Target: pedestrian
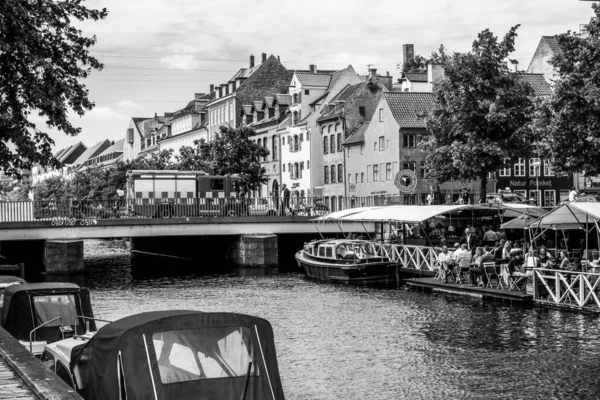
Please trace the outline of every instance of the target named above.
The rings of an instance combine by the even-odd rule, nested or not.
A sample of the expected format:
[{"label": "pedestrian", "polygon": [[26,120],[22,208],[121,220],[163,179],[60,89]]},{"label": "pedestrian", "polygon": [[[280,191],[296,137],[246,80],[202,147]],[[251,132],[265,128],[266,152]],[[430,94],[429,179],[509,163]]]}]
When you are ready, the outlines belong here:
[{"label": "pedestrian", "polygon": [[286,185],[287,184],[283,184],[280,196],[282,203],[281,211],[281,215],[284,216],[286,215],[289,209],[290,199],[290,192]]},{"label": "pedestrian", "polygon": [[462,199],[462,204],[470,204],[470,198],[469,193],[467,188],[463,188]]},{"label": "pedestrian", "polygon": [[577,197],[577,192],[575,188],[576,187],[572,187],[570,192],[569,193],[569,202],[574,202]]},{"label": "pedestrian", "polygon": [[465,244],[466,245],[468,250],[474,252],[476,243],[475,235],[473,235],[471,231],[468,227],[466,230],[465,228],[465,234],[461,240],[461,242]]}]

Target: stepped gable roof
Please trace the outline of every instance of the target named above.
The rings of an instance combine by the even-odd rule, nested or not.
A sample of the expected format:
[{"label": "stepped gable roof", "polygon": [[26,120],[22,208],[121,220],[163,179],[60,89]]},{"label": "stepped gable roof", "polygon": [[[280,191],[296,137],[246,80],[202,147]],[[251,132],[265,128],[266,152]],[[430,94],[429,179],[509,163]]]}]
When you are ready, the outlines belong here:
[{"label": "stepped gable roof", "polygon": [[384,92],[383,94],[395,119],[401,128],[426,128],[425,117],[434,109],[434,97],[432,93],[406,92]]},{"label": "stepped gable roof", "polygon": [[278,104],[281,105],[291,105],[291,96],[288,94],[276,94],[275,96]]},{"label": "stepped gable roof", "polygon": [[403,73],[402,77],[412,82],[422,82],[427,83],[428,81],[428,74],[426,73],[414,73],[408,72],[410,73]]},{"label": "stepped gable roof", "polygon": [[261,101],[267,96],[277,93],[286,93],[293,74],[290,70],[289,72],[272,54],[266,61],[260,64],[250,71],[248,77],[235,93],[236,98],[243,104],[251,104],[257,100]]},{"label": "stepped gable roof", "polygon": [[364,135],[369,125],[370,121],[365,121],[358,125],[357,127],[354,131],[343,143],[343,145],[351,145],[360,144],[364,143]]},{"label": "stepped gable roof", "polygon": [[551,86],[545,79],[542,73],[533,73],[519,72],[517,75],[520,81],[529,83],[532,88],[536,97],[549,96],[552,94]]},{"label": "stepped gable roof", "polygon": [[81,165],[85,163],[89,159],[95,157],[100,154],[112,145],[108,139],[99,142],[84,151],[77,159],[72,165]]},{"label": "stepped gable roof", "polygon": [[300,72],[296,71],[295,75],[299,81],[302,86],[328,87],[331,80],[331,74],[321,73],[323,72],[315,73],[310,73]]},{"label": "stepped gable roof", "polygon": [[556,36],[542,36],[543,40],[547,43],[549,47],[554,54],[558,54],[561,51]]}]

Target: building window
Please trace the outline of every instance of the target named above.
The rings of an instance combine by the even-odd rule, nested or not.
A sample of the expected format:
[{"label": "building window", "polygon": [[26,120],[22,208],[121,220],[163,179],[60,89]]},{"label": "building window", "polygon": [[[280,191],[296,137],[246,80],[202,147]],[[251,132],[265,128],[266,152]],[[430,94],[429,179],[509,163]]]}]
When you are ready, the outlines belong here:
[{"label": "building window", "polygon": [[296,163],[294,163],[294,178],[297,179],[299,178],[299,165],[296,161]]},{"label": "building window", "polygon": [[541,191],[539,190],[530,190],[530,198],[534,200],[536,205],[539,206],[541,205]]},{"label": "building window", "polygon": [[359,106],[359,114],[361,117],[366,118],[366,110],[364,106]]},{"label": "building window", "polygon": [[509,159],[504,159],[504,163],[505,163],[504,167],[499,170],[499,176],[502,177],[510,177],[511,173],[510,166],[509,168],[508,163]]},{"label": "building window", "polygon": [[336,149],[335,142],[335,135],[331,135],[330,138],[330,153],[334,154]]},{"label": "building window", "polygon": [[331,177],[331,184],[336,183],[336,168],[334,164],[330,169]]},{"label": "building window", "polygon": [[335,131],[338,132],[340,130],[341,124],[339,123],[338,122],[335,126]]},{"label": "building window", "polygon": [[332,125],[329,125],[328,128],[328,133],[332,133]]},{"label": "building window", "polygon": [[383,122],[383,108],[380,108],[379,111],[379,122]]},{"label": "building window", "polygon": [[565,190],[560,190],[559,195],[559,201],[561,202],[565,201],[569,199],[569,190],[567,189],[563,189]]},{"label": "building window", "polygon": [[527,198],[527,191],[525,190],[514,190],[515,193],[522,195],[522,196]]},{"label": "building window", "polygon": [[364,173],[361,173],[361,177],[360,182],[363,183],[364,183]]},{"label": "building window", "polygon": [[[533,158],[529,159],[529,175],[530,177],[534,177],[539,176],[539,174],[541,167],[541,163],[540,158]],[[534,164],[539,164],[537,165],[532,165]]]},{"label": "building window", "polygon": [[329,168],[328,166],[324,166],[324,182],[325,184],[329,183]]},{"label": "building window", "polygon": [[338,181],[339,183],[343,183],[343,168],[342,164],[338,164]]},{"label": "building window", "polygon": [[338,133],[337,136],[337,151],[340,152],[342,151],[342,144],[341,137],[341,133]]},{"label": "building window", "polygon": [[310,94],[310,90],[306,89],[305,88],[304,93],[305,95],[309,95]]},{"label": "building window", "polygon": [[277,143],[278,141],[276,136],[273,136],[272,139],[272,160],[277,160]]},{"label": "building window", "polygon": [[416,172],[416,162],[412,161],[405,161],[403,164],[403,168],[406,169],[413,170],[411,171]]},{"label": "building window", "polygon": [[544,190],[544,194],[543,205],[545,207],[551,207],[555,206],[556,202],[555,196],[557,191],[553,190]]},{"label": "building window", "polygon": [[377,151],[377,142],[374,142],[374,151]]},{"label": "building window", "polygon": [[355,173],[355,183],[359,183],[359,174],[357,173]]},{"label": "building window", "polygon": [[416,146],[416,135],[414,134],[407,134],[403,135],[403,147],[406,148],[415,148]]},{"label": "building window", "polygon": [[375,182],[379,181],[379,166],[378,164],[374,164],[373,167],[373,182]]},{"label": "building window", "polygon": [[293,94],[293,104],[297,104],[298,102],[298,96],[295,92],[295,94]]},{"label": "building window", "polygon": [[385,141],[384,136],[380,136],[378,141],[379,145],[379,151],[384,151],[385,149]]},{"label": "building window", "polygon": [[129,128],[127,131],[127,137],[128,143],[133,143],[134,141],[134,130],[133,128]]},{"label": "building window", "polygon": [[293,144],[293,148],[296,153],[299,149],[299,140],[298,135],[294,135]]},{"label": "building window", "polygon": [[390,163],[386,163],[386,180],[391,180],[392,174],[392,164]]},{"label": "building window", "polygon": [[544,176],[548,177],[553,176],[555,176],[555,173],[552,164],[549,160],[544,160],[543,164],[544,166]]},{"label": "building window", "polygon": [[324,136],[326,137],[323,137],[323,152],[324,154],[328,154],[329,145],[328,144],[328,136]]},{"label": "building window", "polygon": [[286,167],[284,163],[282,166],[282,172],[285,172],[286,171]]},{"label": "building window", "polygon": [[517,163],[514,164],[514,176],[517,177],[524,177],[525,175],[525,161],[523,158],[519,158]]}]

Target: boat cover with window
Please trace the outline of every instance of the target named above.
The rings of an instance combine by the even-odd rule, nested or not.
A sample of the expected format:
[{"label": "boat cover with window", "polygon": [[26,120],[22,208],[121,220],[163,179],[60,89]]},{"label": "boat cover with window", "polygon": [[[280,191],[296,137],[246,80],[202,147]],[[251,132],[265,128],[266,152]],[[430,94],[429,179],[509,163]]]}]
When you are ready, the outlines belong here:
[{"label": "boat cover with window", "polygon": [[[82,333],[85,329],[85,321],[77,316],[93,317],[89,294],[88,290],[72,283],[27,283],[8,286],[4,291],[4,296],[2,310],[2,326],[18,340],[29,341],[31,330],[57,317],[62,318],[46,325],[35,332],[33,340],[53,342],[61,339],[61,323],[63,327],[70,326],[72,333]],[[90,329],[95,330],[94,320],[90,320]]]},{"label": "boat cover with window", "polygon": [[[246,315],[230,313],[210,313],[178,310],[149,312],[130,316],[104,326],[88,342],[73,349],[70,367],[76,381],[78,392],[87,400],[104,400],[124,398],[131,400],[151,399],[160,400],[178,399],[183,400],[241,400],[246,378],[249,382],[245,400],[275,400],[284,399],[278,368],[272,328],[269,322],[263,319]],[[252,361],[251,372],[246,374]]]}]

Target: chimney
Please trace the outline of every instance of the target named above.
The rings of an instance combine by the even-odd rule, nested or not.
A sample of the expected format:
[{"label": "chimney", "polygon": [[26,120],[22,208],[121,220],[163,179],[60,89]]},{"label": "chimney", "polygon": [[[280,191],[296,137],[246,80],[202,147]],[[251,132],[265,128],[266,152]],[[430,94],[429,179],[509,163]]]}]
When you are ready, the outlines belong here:
[{"label": "chimney", "polygon": [[210,94],[212,95],[214,91],[214,84],[210,84]]},{"label": "chimney", "polygon": [[250,63],[249,68],[253,68],[254,66],[254,55],[250,55]]},{"label": "chimney", "polygon": [[224,88],[224,94],[225,96],[229,94],[229,85],[225,84],[222,84],[221,87]]},{"label": "chimney", "polygon": [[261,61],[262,63],[266,62],[267,58],[267,54],[266,53],[262,53],[262,57]]},{"label": "chimney", "polygon": [[158,123],[158,117],[156,112],[155,111],[154,122],[156,126]]},{"label": "chimney", "polygon": [[224,97],[223,96],[222,86],[220,86],[217,88],[218,92],[218,98]]},{"label": "chimney", "polygon": [[280,61],[280,57],[278,54],[277,59],[279,61]]},{"label": "chimney", "polygon": [[236,83],[238,82],[234,81],[232,83],[232,93],[236,91]]},{"label": "chimney", "polygon": [[309,71],[312,73],[317,73],[317,65],[313,64],[310,64],[309,67]]},{"label": "chimney", "polygon": [[428,83],[430,86],[439,83],[440,80],[443,79],[445,72],[444,74],[444,69],[443,65],[439,64],[428,63],[427,66]]},{"label": "chimney", "polygon": [[370,68],[369,71],[369,78],[372,79],[372,80],[377,78],[377,69],[375,68]]},{"label": "chimney", "polygon": [[388,76],[389,78],[390,74],[389,71],[386,71],[386,76]]},{"label": "chimney", "polygon": [[403,47],[403,63],[405,63],[409,60],[414,60],[414,45],[412,44],[404,44]]}]

